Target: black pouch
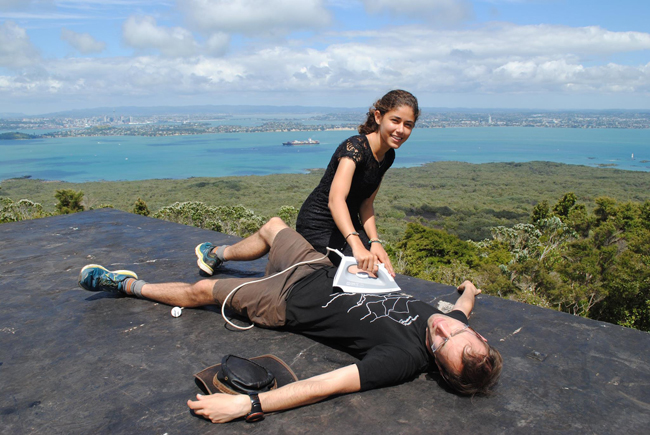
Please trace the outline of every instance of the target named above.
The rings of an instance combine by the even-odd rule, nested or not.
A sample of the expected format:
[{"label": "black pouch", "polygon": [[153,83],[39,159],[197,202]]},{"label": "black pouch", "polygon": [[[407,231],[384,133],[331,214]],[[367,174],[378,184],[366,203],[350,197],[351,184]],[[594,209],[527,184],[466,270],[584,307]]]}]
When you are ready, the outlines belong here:
[{"label": "black pouch", "polygon": [[227,355],[222,358],[221,367],[217,375],[217,379],[228,389],[241,394],[258,393],[268,391],[276,386],[275,377],[270,371],[251,360],[233,355]]}]

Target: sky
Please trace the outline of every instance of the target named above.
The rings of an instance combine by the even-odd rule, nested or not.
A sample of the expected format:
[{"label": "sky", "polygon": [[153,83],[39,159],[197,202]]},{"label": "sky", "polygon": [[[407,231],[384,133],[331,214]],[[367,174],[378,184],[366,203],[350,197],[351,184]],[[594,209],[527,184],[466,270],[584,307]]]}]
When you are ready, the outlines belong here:
[{"label": "sky", "polygon": [[22,113],[30,115],[82,108],[126,106],[181,106],[210,104],[300,106],[367,107],[392,88],[407,89],[417,96],[422,107],[573,110],[578,109],[650,109],[650,0],[387,0],[0,0],[0,113]]}]

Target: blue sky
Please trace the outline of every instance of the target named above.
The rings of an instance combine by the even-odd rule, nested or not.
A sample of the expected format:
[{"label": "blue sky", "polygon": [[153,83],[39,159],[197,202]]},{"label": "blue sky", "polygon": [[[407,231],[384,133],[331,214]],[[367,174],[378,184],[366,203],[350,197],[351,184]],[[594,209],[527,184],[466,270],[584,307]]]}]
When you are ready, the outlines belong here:
[{"label": "blue sky", "polygon": [[0,113],[17,112],[32,114],[89,107],[131,105],[260,104],[283,105],[366,107],[390,88],[411,90],[425,107],[577,109],[650,109],[650,1],[642,0],[399,0],[0,0]]}]

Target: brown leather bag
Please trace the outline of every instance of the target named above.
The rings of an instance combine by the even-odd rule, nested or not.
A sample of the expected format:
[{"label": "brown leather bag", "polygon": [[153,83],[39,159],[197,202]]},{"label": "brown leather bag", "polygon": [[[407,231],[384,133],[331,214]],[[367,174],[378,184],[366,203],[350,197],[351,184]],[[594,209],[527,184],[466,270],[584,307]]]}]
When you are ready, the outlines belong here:
[{"label": "brown leather bag", "polygon": [[228,394],[240,394],[259,393],[277,388],[298,380],[295,374],[287,364],[274,355],[265,355],[248,359],[233,355],[227,355],[222,358],[222,362],[207,368],[195,375],[197,385],[208,394],[220,392]]}]

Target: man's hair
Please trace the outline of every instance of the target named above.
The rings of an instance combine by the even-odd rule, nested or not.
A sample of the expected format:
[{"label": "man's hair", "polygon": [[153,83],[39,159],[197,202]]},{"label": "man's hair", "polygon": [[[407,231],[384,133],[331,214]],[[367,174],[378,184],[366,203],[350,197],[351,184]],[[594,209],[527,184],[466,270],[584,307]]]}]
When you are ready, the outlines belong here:
[{"label": "man's hair", "polygon": [[444,370],[443,377],[453,389],[462,394],[467,395],[487,395],[491,394],[491,390],[497,383],[501,373],[503,361],[501,355],[497,350],[486,343],[487,349],[487,354],[472,353],[471,348],[468,346],[464,349],[462,358],[463,368],[459,374],[454,373]]}]

